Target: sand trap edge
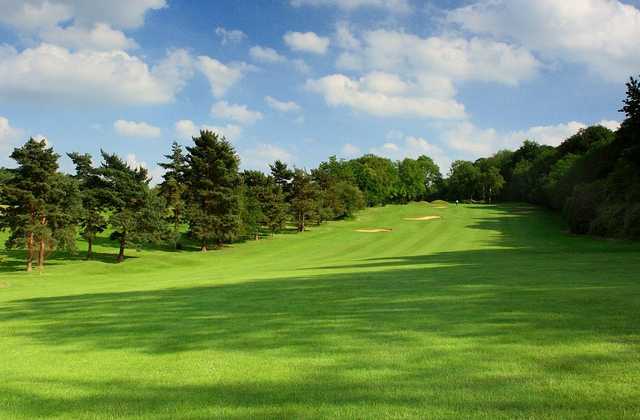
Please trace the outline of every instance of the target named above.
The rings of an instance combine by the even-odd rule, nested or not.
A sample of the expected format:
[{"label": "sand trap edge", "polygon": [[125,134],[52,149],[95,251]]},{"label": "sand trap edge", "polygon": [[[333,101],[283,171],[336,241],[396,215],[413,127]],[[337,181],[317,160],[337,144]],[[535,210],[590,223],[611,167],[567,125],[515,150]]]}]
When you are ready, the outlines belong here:
[{"label": "sand trap edge", "polygon": [[406,218],[404,218],[404,220],[413,221],[424,221],[441,219],[441,216],[423,216],[425,217]]}]

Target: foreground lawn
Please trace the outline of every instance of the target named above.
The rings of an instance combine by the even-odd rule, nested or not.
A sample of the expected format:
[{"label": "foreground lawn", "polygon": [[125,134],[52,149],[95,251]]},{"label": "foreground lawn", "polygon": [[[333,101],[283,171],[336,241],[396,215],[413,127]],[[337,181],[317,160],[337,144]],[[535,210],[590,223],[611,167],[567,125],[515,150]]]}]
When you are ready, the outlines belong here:
[{"label": "foreground lawn", "polygon": [[[640,418],[640,244],[568,236],[557,217],[528,206],[455,206],[435,208],[422,204],[369,209],[354,221],[331,223],[300,235],[280,235],[273,239],[239,244],[207,254],[196,252],[130,251],[131,258],[121,265],[111,264],[115,248],[101,240],[99,261],[52,259],[44,274],[22,274],[22,263],[10,258],[0,265],[0,418],[129,418],[133,419],[284,418]],[[393,229],[386,233],[359,233],[355,229]],[[406,219],[439,214],[441,219],[419,221]]]}]

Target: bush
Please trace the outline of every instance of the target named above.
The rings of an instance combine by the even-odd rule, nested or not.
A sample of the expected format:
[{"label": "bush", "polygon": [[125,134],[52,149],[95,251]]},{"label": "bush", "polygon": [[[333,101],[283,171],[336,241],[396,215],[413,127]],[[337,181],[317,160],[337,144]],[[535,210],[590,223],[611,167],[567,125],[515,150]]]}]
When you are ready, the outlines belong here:
[{"label": "bush", "polygon": [[624,219],[627,208],[623,203],[607,203],[599,207],[596,218],[591,223],[589,233],[600,236],[604,236],[619,237],[624,236]]},{"label": "bush", "polygon": [[640,239],[640,203],[636,203],[628,207],[624,219],[624,232],[625,236],[636,239]]},{"label": "bush", "polygon": [[595,181],[597,182],[579,184],[574,188],[573,193],[566,201],[564,209],[564,213],[569,225],[570,231],[577,234],[585,234],[591,232],[591,223],[598,217],[598,207],[605,201],[606,195],[606,190],[604,181]]}]

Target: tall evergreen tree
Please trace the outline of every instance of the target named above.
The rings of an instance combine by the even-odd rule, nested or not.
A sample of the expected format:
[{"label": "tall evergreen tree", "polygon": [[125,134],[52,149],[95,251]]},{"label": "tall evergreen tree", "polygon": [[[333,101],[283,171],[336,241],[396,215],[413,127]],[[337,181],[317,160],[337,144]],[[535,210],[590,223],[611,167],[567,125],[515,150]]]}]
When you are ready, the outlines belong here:
[{"label": "tall evergreen tree", "polygon": [[284,194],[286,199],[288,200],[291,192],[292,187],[292,183],[294,176],[294,171],[288,168],[287,164],[279,160],[275,160],[274,164],[270,165],[271,175],[274,179],[276,184],[280,186]]},{"label": "tall evergreen tree", "polygon": [[318,193],[311,177],[307,172],[301,169],[295,169],[293,179],[291,185],[291,211],[296,221],[298,231],[302,233],[305,229],[305,223],[308,218],[312,216],[317,208]]},{"label": "tall evergreen tree", "polygon": [[236,237],[240,226],[240,189],[241,181],[238,171],[239,159],[232,145],[223,137],[210,131],[201,131],[199,137],[193,138],[194,145],[187,148],[185,179],[187,187],[188,203],[188,215],[191,234],[200,244],[202,251],[207,251],[209,244],[219,245]]},{"label": "tall evergreen tree", "polygon": [[6,244],[8,248],[24,246],[27,250],[26,267],[27,271],[32,271],[34,259],[37,259],[38,268],[43,269],[47,252],[53,250],[59,245],[60,248],[73,248],[74,241],[68,239],[74,235],[69,233],[74,227],[76,212],[79,204],[77,185],[67,177],[57,173],[59,156],[52,149],[47,147],[46,141],[30,140],[24,145],[14,150],[10,157],[17,162],[18,167],[12,171],[12,176],[3,183],[1,200],[4,204],[0,220],[0,227],[10,229],[11,233]]},{"label": "tall evergreen tree", "polygon": [[96,169],[92,164],[92,158],[90,154],[69,153],[68,155],[73,162],[76,168],[76,173],[75,177],[78,181],[82,200],[82,209],[80,218],[81,234],[88,244],[87,253],[87,259],[93,258],[93,243],[97,235],[105,230],[107,226],[107,221],[105,216],[106,198],[105,192],[106,184],[99,175]]},{"label": "tall evergreen tree", "polygon": [[160,193],[165,199],[172,213],[172,221],[174,226],[174,230],[178,232],[183,216],[185,204],[184,197],[186,190],[185,178],[186,162],[182,147],[177,142],[173,142],[170,154],[164,156],[168,160],[158,165],[166,170],[163,176],[163,181],[159,186]]},{"label": "tall evergreen tree", "polygon": [[163,218],[164,202],[149,189],[148,171],[144,167],[131,168],[117,155],[102,151],[103,163],[97,171],[106,184],[105,190],[108,194],[108,201],[111,212],[109,223],[113,230],[110,238],[119,242],[119,252],[116,260],[121,263],[125,257],[125,249],[129,246],[152,242],[158,242],[166,237],[166,228]]}]

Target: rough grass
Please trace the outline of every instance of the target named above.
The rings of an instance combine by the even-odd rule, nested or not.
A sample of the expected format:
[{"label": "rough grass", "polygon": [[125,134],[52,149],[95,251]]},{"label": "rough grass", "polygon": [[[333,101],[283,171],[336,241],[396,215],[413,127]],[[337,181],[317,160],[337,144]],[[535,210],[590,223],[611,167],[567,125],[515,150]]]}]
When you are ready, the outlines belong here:
[{"label": "rough grass", "polygon": [[[331,223],[299,235],[279,235],[275,239],[243,243],[210,253],[144,250],[120,265],[111,264],[115,250],[107,240],[100,241],[98,260],[91,262],[53,258],[44,274],[25,275],[13,252],[0,268],[0,401],[0,419],[91,418],[169,419],[248,418],[638,418],[640,410],[640,245],[568,236],[557,217],[531,207],[458,205],[437,211],[446,218],[446,223],[418,223],[401,220],[419,212],[424,204],[368,209],[357,220]],[[386,235],[361,235],[354,229],[386,225],[394,230]]]}]

